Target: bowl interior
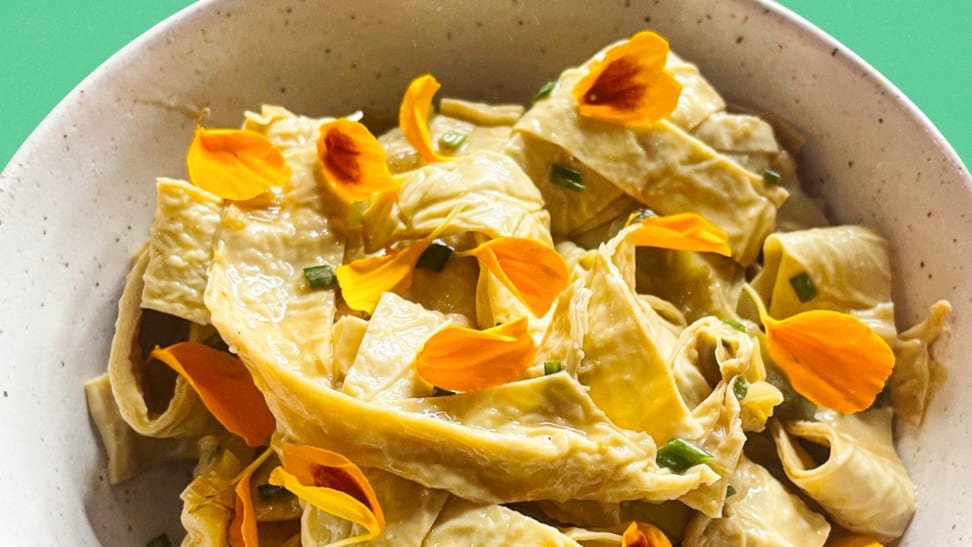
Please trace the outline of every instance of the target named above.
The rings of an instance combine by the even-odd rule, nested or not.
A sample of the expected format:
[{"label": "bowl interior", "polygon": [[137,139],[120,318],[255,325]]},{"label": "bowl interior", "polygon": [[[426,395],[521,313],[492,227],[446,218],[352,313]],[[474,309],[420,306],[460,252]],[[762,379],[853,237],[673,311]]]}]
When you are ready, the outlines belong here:
[{"label": "bowl interior", "polygon": [[943,355],[952,369],[947,386],[936,397],[923,429],[899,444],[919,491],[919,511],[902,544],[952,543],[972,533],[972,523],[962,518],[964,505],[972,498],[953,474],[972,446],[969,426],[964,420],[972,376],[960,371],[956,357],[972,352],[972,337],[963,332],[972,311],[972,290],[965,282],[972,249],[972,186],[964,167],[933,127],[900,93],[846,49],[773,2],[733,0],[688,0],[676,3],[619,2],[608,8],[584,1],[439,2],[257,2],[209,0],[185,9],[117,54],[69,95],[33,134],[0,177],[0,276],[7,283],[1,294],[0,349],[7,363],[0,370],[0,425],[11,447],[0,456],[0,499],[6,508],[0,520],[13,544],[141,544],[163,531],[180,538],[178,493],[189,477],[185,468],[167,467],[112,489],[104,478],[104,455],[87,414],[81,384],[104,370],[121,286],[131,257],[145,239],[154,208],[155,176],[185,177],[184,154],[201,108],[211,109],[210,125],[238,126],[243,111],[269,101],[312,116],[364,110],[367,122],[379,126],[393,120],[401,94],[412,76],[431,71],[443,84],[441,95],[526,103],[543,82],[612,41],[649,27],[667,36],[676,52],[694,61],[730,102],[783,116],[808,138],[800,158],[804,181],[827,200],[832,218],[871,225],[891,240],[896,311],[900,327],[916,322],[935,299],[948,298],[955,306],[952,338]]}]

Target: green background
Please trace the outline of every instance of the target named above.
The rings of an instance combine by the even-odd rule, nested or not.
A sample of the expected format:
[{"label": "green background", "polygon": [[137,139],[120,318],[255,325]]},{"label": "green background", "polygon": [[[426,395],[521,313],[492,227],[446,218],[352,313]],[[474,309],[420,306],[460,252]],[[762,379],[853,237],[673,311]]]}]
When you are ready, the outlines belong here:
[{"label": "green background", "polygon": [[[5,165],[36,125],[82,79],[117,50],[162,19],[190,4],[191,0],[0,0],[0,59],[4,59],[0,77],[0,104],[3,110],[4,129],[0,134],[0,165]],[[967,101],[972,75],[972,0],[781,0],[782,4],[808,19],[851,48],[893,82],[927,114],[955,148],[968,166],[972,161],[972,132],[967,128],[972,118]]]}]

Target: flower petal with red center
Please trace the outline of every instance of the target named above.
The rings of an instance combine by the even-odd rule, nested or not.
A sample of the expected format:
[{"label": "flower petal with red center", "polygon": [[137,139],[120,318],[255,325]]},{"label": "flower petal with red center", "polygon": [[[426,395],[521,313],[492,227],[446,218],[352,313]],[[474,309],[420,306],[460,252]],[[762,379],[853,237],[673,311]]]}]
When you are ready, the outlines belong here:
[{"label": "flower petal with red center", "polygon": [[533,363],[536,353],[534,341],[529,334],[527,316],[483,331],[452,325],[447,326],[433,334],[426,342],[416,357],[415,364],[418,375],[435,386],[454,391],[474,391],[506,383],[516,378]]},{"label": "flower petal with red center", "polygon": [[728,234],[709,222],[703,217],[694,213],[680,213],[671,215],[657,216],[651,216],[638,221],[641,227],[635,231],[633,237],[636,246],[664,248],[668,249],[716,253],[725,256],[731,256],[731,250],[728,243]]},{"label": "flower petal with red center", "polygon": [[369,533],[345,539],[330,545],[341,545],[376,539],[385,528],[385,517],[372,487],[360,469],[352,462],[338,453],[311,446],[288,443],[283,446],[281,458],[282,466],[274,469],[269,478],[270,484],[284,487],[314,507],[338,517],[361,525]]},{"label": "flower petal with red center", "polygon": [[326,180],[332,190],[347,204],[367,199],[374,193],[397,190],[399,185],[392,176],[386,162],[385,150],[374,136],[363,124],[342,118],[322,125],[319,129],[319,137],[316,143],[319,162]]},{"label": "flower petal with red center", "polygon": [[681,85],[665,67],[670,45],[665,39],[651,31],[644,31],[636,34],[630,39],[607,50],[603,59],[593,62],[587,75],[575,84],[572,90],[573,97],[577,100],[579,113],[583,116],[625,126],[642,126],[667,116],[676,108],[681,92]]},{"label": "flower petal with red center", "polygon": [[186,156],[186,163],[190,181],[195,185],[224,199],[243,200],[254,198],[274,186],[284,186],[291,178],[291,169],[287,166],[279,149],[263,135],[252,131],[233,129],[206,129],[198,126]]},{"label": "flower petal with red center", "polygon": [[399,112],[399,126],[404,136],[410,145],[414,147],[424,161],[431,162],[447,161],[451,158],[439,154],[432,144],[428,123],[432,99],[441,86],[437,80],[430,74],[426,74],[413,79],[410,83],[402,100]]},{"label": "flower petal with red center", "polygon": [[862,411],[871,406],[892,372],[895,361],[893,352],[886,342],[865,323],[853,315],[829,310],[811,310],[780,320],[770,318],[761,300],[749,286],[744,286],[755,303],[766,331],[767,348],[772,359],[786,374],[794,389],[813,403],[847,414]]},{"label": "flower petal with red center", "polygon": [[557,296],[566,288],[569,280],[569,271],[563,258],[552,248],[534,240],[525,238],[501,237],[486,242],[473,249],[459,253],[456,256],[475,256],[480,262],[481,266],[487,268],[491,273],[538,317],[544,316]]},{"label": "flower petal with red center", "polygon": [[622,536],[622,547],[673,547],[670,541],[661,530],[652,524],[632,521],[625,530]]},{"label": "flower petal with red center", "polygon": [[193,387],[208,410],[227,430],[245,439],[249,446],[261,446],[267,443],[276,426],[263,395],[255,385],[249,372],[239,358],[229,353],[214,349],[204,344],[193,342],[182,342],[163,348],[156,347],[149,356],[161,361],[180,374]]}]

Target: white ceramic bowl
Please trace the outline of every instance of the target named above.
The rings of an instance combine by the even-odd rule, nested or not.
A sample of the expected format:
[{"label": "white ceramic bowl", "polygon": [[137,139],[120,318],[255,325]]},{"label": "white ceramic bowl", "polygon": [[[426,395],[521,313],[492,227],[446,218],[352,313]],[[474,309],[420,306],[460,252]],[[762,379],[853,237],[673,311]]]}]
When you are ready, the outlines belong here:
[{"label": "white ceramic bowl", "polygon": [[899,325],[914,323],[934,299],[949,298],[955,306],[953,334],[946,356],[951,369],[949,383],[936,398],[920,436],[901,442],[902,454],[919,488],[920,506],[903,544],[950,545],[972,535],[972,523],[963,513],[972,499],[965,467],[972,444],[970,427],[972,376],[961,368],[972,347],[967,323],[972,314],[972,291],[966,266],[972,267],[972,182],[958,158],[931,124],[891,85],[848,50],[773,2],[738,0],[600,3],[523,0],[508,2],[379,0],[366,2],[207,0],[186,9],[132,43],[92,74],[49,115],[0,176],[0,303],[0,391],[0,428],[4,441],[0,457],[0,529],[8,545],[139,545],[164,530],[180,538],[177,495],[188,477],[182,468],[166,468],[112,489],[104,479],[104,456],[85,407],[81,383],[104,370],[119,295],[130,258],[146,237],[154,206],[153,182],[157,175],[184,176],[183,156],[196,120],[190,112],[209,105],[212,125],[236,125],[242,112],[267,100],[312,115],[365,109],[370,122],[392,119],[401,93],[412,75],[434,72],[450,96],[525,102],[541,83],[610,42],[648,26],[667,36],[677,52],[694,61],[732,102],[783,115],[808,137],[802,158],[804,180],[827,198],[833,218],[872,225],[892,240],[894,287]]}]

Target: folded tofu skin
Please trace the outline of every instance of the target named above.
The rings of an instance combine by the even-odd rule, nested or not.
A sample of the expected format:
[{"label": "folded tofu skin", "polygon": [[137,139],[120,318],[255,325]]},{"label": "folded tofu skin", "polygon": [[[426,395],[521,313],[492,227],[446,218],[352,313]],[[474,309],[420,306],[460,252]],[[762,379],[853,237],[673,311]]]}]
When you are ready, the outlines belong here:
[{"label": "folded tofu skin", "polygon": [[869,227],[832,225],[800,185],[795,154],[775,138],[787,113],[734,113],[695,65],[671,52],[665,38],[648,29],[604,48],[577,67],[569,67],[522,104],[495,104],[452,98],[432,74],[419,74],[402,89],[397,128],[367,127],[362,112],[313,118],[271,104],[244,114],[239,128],[197,127],[186,153],[188,181],[159,176],[152,228],[125,281],[106,370],[84,386],[90,412],[104,444],[108,479],[117,484],[164,462],[182,461],[194,466],[181,497],[184,546],[465,545],[663,546],[744,545],[776,546],[879,545],[902,536],[921,499],[893,445],[895,422],[918,425],[944,374],[935,346],[949,328],[949,303],[930,303],[928,320],[900,330],[894,321],[888,241]]}]

